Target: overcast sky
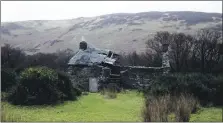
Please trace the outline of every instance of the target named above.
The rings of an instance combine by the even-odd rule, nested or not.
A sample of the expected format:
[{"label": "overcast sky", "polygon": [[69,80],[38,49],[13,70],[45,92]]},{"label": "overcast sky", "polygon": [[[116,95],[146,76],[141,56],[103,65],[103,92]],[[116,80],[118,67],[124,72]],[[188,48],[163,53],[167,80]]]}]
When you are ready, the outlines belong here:
[{"label": "overcast sky", "polygon": [[102,15],[106,14],[117,13],[135,13],[139,12],[158,11],[190,11],[211,12],[222,13],[222,1],[1,1],[1,22],[15,21],[34,20],[53,20],[70,19],[80,17],[89,17]]}]

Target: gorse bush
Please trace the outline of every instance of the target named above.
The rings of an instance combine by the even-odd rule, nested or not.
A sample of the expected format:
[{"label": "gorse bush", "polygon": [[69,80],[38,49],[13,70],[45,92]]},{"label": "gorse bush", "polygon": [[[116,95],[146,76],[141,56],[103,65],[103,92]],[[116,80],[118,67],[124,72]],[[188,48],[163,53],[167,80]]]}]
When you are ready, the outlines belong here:
[{"label": "gorse bush", "polygon": [[182,93],[187,93],[192,94],[197,98],[198,98],[201,103],[201,104],[205,105],[209,103],[220,104],[222,104],[222,99],[218,99],[220,98],[220,93],[222,93],[222,89],[221,91],[223,81],[220,78],[222,77],[216,77],[212,75],[208,74],[195,73],[192,73],[188,74],[170,74],[158,76],[151,82],[149,87],[148,87],[144,90],[145,94],[146,95],[150,94],[159,96],[160,95],[164,95],[168,93],[172,95],[174,95],[178,96]]},{"label": "gorse bush", "polygon": [[57,71],[58,75],[58,81],[59,79],[58,86],[57,84],[59,90],[64,94],[63,99],[66,100],[71,100],[76,99],[76,97],[81,95],[81,90],[77,87],[73,87],[73,86],[68,75],[66,73],[59,71]]},{"label": "gorse bush", "polygon": [[9,97],[9,101],[15,104],[21,104],[30,105],[37,104],[35,105],[42,104],[52,104],[61,101],[69,99],[75,99],[77,95],[78,94],[73,92],[78,90],[73,89],[72,85],[68,77],[51,69],[44,67],[33,67],[35,68],[30,68],[26,69],[22,72],[20,76],[20,80],[18,86],[13,89]]},{"label": "gorse bush", "polygon": [[50,69],[43,67],[39,67],[37,68],[29,68],[23,71],[20,76],[20,80],[19,84],[15,89],[14,94],[12,94],[10,99],[12,99],[13,103],[18,104],[39,104],[50,103],[55,102],[61,98],[61,94],[59,90],[57,88],[58,80],[58,76],[56,72]]}]

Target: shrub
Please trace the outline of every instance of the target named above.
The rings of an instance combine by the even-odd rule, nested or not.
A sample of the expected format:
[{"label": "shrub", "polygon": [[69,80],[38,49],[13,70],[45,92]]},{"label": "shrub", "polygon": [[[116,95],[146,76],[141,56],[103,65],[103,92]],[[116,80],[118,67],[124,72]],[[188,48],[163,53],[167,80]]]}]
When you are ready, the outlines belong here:
[{"label": "shrub", "polygon": [[8,93],[6,92],[1,92],[1,101],[7,101]]},{"label": "shrub", "polygon": [[145,92],[144,90],[145,95],[150,94],[159,96],[160,95],[164,95],[168,93],[172,95],[174,95],[178,96],[182,93],[189,93],[198,98],[200,102],[204,105],[205,105],[211,102],[217,102],[213,100],[216,99],[217,95],[219,95],[217,91],[217,90],[221,91],[221,89],[218,89],[220,85],[219,83],[222,83],[219,78],[218,81],[217,81],[215,76],[209,74],[191,73],[189,74],[169,74],[155,77],[155,79],[151,82],[149,87],[145,88]]},{"label": "shrub", "polygon": [[30,105],[37,104],[35,105],[42,104],[52,104],[60,101],[67,100],[76,99],[76,96],[81,94],[78,89],[74,88],[73,87],[67,75],[61,72],[57,72],[52,69],[51,69],[44,67],[33,67],[35,68],[30,68],[26,69],[21,73],[20,78],[19,84],[13,89],[9,97],[9,101],[15,104],[26,104]]},{"label": "shrub", "polygon": [[1,72],[1,91],[7,91],[13,86],[16,84],[16,76],[14,72],[8,69],[2,69]]},{"label": "shrub", "polygon": [[81,90],[77,87],[73,87],[73,86],[69,77],[67,74],[61,71],[57,71],[58,75],[59,82],[58,83],[58,88],[64,95],[63,99],[64,98],[66,100],[71,100],[76,99],[76,97],[81,95]]},{"label": "shrub", "polygon": [[223,105],[223,97],[222,99],[223,91],[223,75],[222,74],[217,77],[215,79],[209,86],[213,88],[215,93],[213,93],[211,101],[212,99],[213,101],[213,103],[217,105]]},{"label": "shrub", "polygon": [[34,68],[29,68],[23,71],[20,76],[20,80],[19,84],[15,89],[11,96],[10,97],[10,101],[11,101],[16,104],[39,104],[52,103],[57,101],[61,98],[62,94],[57,88],[58,80],[58,76],[56,72],[51,69],[50,69],[43,67],[38,67]]}]

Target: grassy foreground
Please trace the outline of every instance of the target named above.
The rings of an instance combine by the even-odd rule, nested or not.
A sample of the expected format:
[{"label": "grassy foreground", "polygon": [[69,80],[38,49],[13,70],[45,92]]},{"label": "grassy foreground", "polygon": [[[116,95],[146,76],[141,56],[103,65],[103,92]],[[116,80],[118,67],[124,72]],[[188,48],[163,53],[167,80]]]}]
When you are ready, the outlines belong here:
[{"label": "grassy foreground", "polygon": [[11,114],[18,117],[19,115],[19,121],[30,121],[28,122],[35,121],[71,121],[69,122],[76,121],[141,121],[140,117],[141,107],[143,103],[143,99],[142,96],[140,96],[133,92],[130,92],[126,94],[119,94],[117,98],[115,99],[107,99],[103,96],[98,93],[90,93],[89,95],[83,96],[77,101],[69,101],[63,104],[55,106],[33,106],[31,107],[27,106],[23,106],[23,107],[11,105],[7,103],[3,103],[6,111]]},{"label": "grassy foreground", "polygon": [[223,117],[222,112],[223,114],[222,110],[223,111],[222,109],[223,107],[215,108],[216,107],[213,107],[209,108],[203,108],[196,113],[197,114],[192,114],[191,118],[190,119],[191,122],[219,122],[223,121],[222,119]]},{"label": "grassy foreground", "polygon": [[[58,105],[54,106],[15,106],[5,102],[1,104],[4,108],[6,118],[12,121],[26,121],[31,122],[46,121],[59,121],[57,122],[66,121],[68,122],[81,121],[134,121],[132,122],[142,121],[141,115],[141,111],[143,104],[143,97],[135,92],[128,92],[126,93],[120,93],[116,99],[107,99],[102,95],[98,93],[90,93],[89,95],[83,96],[77,101],[69,101],[63,104]],[[191,121],[214,121],[218,122],[222,120],[222,108],[203,108],[195,114],[192,114]]]}]

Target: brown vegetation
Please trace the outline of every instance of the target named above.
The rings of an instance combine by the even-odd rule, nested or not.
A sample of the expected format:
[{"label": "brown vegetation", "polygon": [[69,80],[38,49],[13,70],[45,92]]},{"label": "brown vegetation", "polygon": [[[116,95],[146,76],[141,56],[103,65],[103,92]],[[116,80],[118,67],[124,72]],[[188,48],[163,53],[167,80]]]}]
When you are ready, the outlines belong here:
[{"label": "brown vegetation", "polygon": [[199,105],[198,101],[192,96],[187,94],[182,94],[179,96],[174,96],[168,95],[153,97],[153,96],[145,98],[145,105],[143,109],[143,113],[142,115],[145,122],[168,122],[168,118],[171,113],[174,113],[175,115],[175,121],[178,122],[189,122],[190,116],[190,114],[196,112],[199,106]]}]

